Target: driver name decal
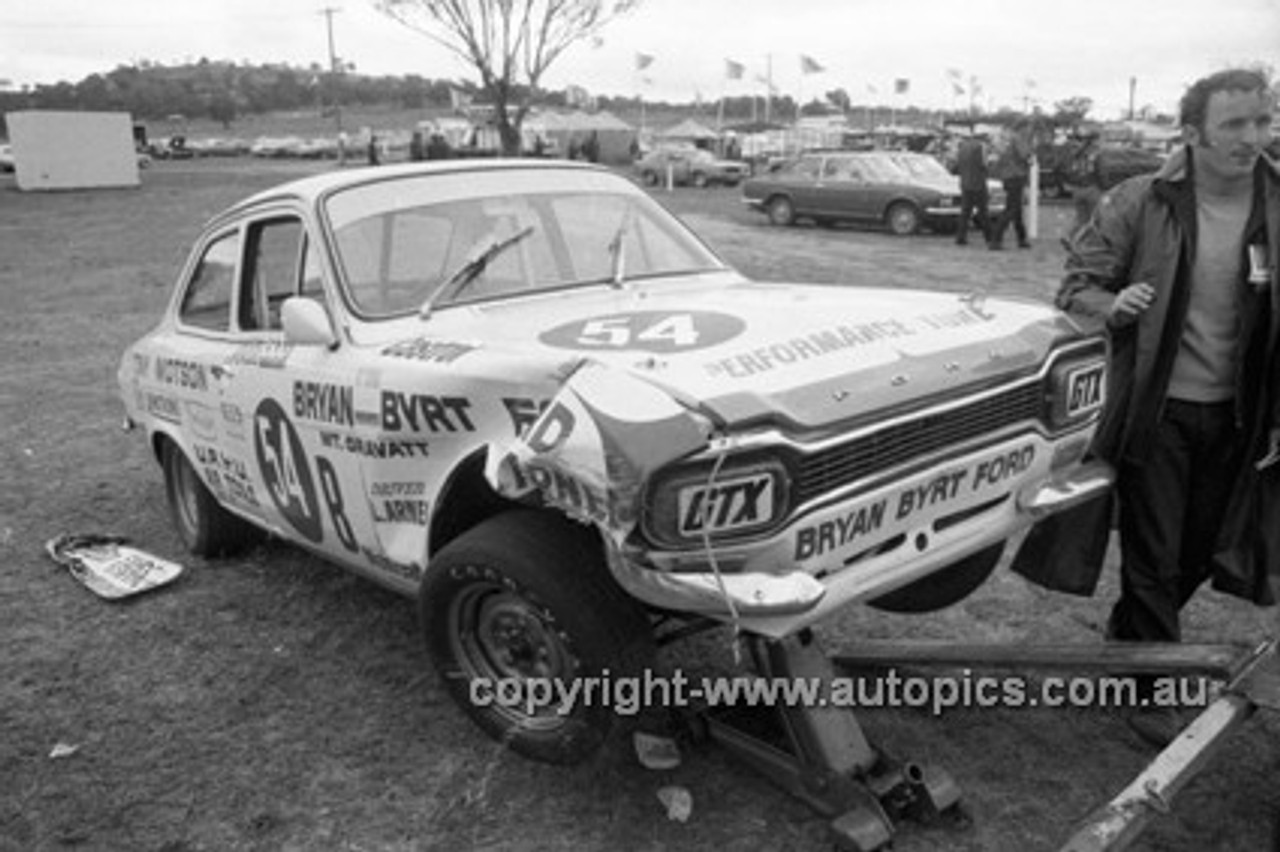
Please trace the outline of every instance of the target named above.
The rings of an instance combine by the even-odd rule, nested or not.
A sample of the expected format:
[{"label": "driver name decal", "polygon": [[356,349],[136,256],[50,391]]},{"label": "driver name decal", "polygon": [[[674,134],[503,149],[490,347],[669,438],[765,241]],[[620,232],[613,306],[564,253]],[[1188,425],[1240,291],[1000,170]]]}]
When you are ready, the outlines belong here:
[{"label": "driver name decal", "polygon": [[611,314],[571,321],[548,330],[539,335],[539,340],[546,345],[562,349],[607,351],[638,351],[659,354],[666,354],[712,347],[739,337],[747,327],[740,317],[718,312],[694,310],[681,312],[665,311],[640,311]]}]

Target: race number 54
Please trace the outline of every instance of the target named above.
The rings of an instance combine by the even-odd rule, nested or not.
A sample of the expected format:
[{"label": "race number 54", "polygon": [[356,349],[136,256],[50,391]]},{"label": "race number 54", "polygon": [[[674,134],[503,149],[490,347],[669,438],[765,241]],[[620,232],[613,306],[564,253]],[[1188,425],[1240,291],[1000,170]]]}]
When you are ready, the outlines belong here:
[{"label": "race number 54", "polygon": [[695,347],[698,342],[698,332],[691,314],[683,313],[667,315],[652,322],[644,315],[610,317],[590,320],[584,323],[577,341],[584,346],[598,346],[604,348],[626,348],[636,343],[664,343],[672,349]]},{"label": "race number 54", "polygon": [[323,536],[315,487],[298,434],[280,405],[274,399],[265,399],[258,405],[254,419],[254,443],[259,469],[274,504],[289,523],[311,542],[319,543]]}]

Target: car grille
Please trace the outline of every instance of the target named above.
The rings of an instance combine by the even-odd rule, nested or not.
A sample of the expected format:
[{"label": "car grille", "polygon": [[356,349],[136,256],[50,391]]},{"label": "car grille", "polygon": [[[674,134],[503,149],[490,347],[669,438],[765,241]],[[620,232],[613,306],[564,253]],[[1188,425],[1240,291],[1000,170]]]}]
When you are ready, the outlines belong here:
[{"label": "car grille", "polygon": [[799,504],[850,484],[939,451],[988,435],[1017,424],[1039,419],[1043,411],[1043,391],[1040,382],[1031,382],[982,399],[885,428],[800,458],[798,480],[792,484]]}]

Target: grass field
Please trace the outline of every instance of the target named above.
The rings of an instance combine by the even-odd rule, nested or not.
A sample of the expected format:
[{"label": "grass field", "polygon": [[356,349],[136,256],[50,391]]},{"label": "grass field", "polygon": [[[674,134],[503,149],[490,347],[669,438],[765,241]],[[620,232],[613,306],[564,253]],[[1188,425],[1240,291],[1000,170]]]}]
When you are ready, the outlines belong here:
[{"label": "grass field", "polygon": [[[0,644],[0,850],[423,850],[427,849],[826,850],[826,821],[714,748],[691,749],[673,773],[646,773],[620,741],[587,765],[561,770],[528,762],[487,739],[454,707],[430,670],[407,602],[286,546],[268,543],[242,558],[210,561],[185,556],[167,520],[161,472],[136,434],[123,434],[114,372],[124,347],[157,320],[187,247],[208,215],[250,192],[321,166],[243,160],[156,163],[137,190],[24,194],[0,176],[0,406],[0,465]],[[966,828],[905,824],[894,847],[902,852],[1055,849],[1084,815],[1119,791],[1153,756],[1112,710],[956,709],[938,718],[921,710],[868,710],[858,715],[872,741],[896,756],[945,767],[958,782],[973,823]],[[657,194],[734,264],[757,278],[989,291],[1046,300],[1056,284],[1068,207],[1046,207],[1034,249],[993,253],[936,236],[895,238],[874,230],[769,227],[725,189]],[[1116,585],[1113,559],[1096,599],[1078,599],[1042,592],[1001,569],[978,593],[943,613],[915,618],[851,609],[825,624],[820,635],[833,653],[868,639],[1096,643]],[[1136,847],[1149,850],[1261,850],[1280,802],[1280,718],[1260,713],[1194,781]],[[60,532],[117,532],[188,568],[176,584],[122,605],[98,600],[43,554],[44,542]],[[1276,615],[1206,591],[1186,611],[1188,640],[1252,644],[1276,626]],[[731,667],[730,634],[716,631],[669,650],[673,662],[712,670]],[[669,821],[656,793],[672,783],[690,790],[694,812],[687,823]]]}]

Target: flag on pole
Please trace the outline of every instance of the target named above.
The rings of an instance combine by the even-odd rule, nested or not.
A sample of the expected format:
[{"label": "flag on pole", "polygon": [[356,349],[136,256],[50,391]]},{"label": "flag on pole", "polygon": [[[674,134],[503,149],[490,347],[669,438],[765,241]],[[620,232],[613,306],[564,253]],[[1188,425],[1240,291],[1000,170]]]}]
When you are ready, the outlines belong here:
[{"label": "flag on pole", "polygon": [[910,83],[909,79],[905,78],[897,78],[894,82],[894,92],[897,94],[904,94],[908,92]]},{"label": "flag on pole", "polygon": [[642,53],[635,53],[635,66],[637,70],[643,70],[649,67],[653,62],[655,57],[653,55]]},{"label": "flag on pole", "polygon": [[807,74],[824,72],[825,68],[819,63],[811,57],[803,54],[799,56],[802,73]]},{"label": "flag on pole", "polygon": [[455,111],[463,110],[470,106],[473,100],[472,96],[455,88],[451,87],[449,89],[451,105],[451,109]]},{"label": "flag on pole", "polygon": [[725,59],[725,71],[727,79],[737,80],[742,79],[745,72],[745,67],[742,63],[729,59]]},{"label": "flag on pole", "polygon": [[964,95],[966,91],[964,85],[957,81],[952,80],[951,84],[953,91],[953,95],[958,96]]},{"label": "flag on pole", "polygon": [[947,76],[951,79],[955,81],[959,81],[963,77],[962,72],[958,69],[953,68],[949,68],[946,72]]}]

